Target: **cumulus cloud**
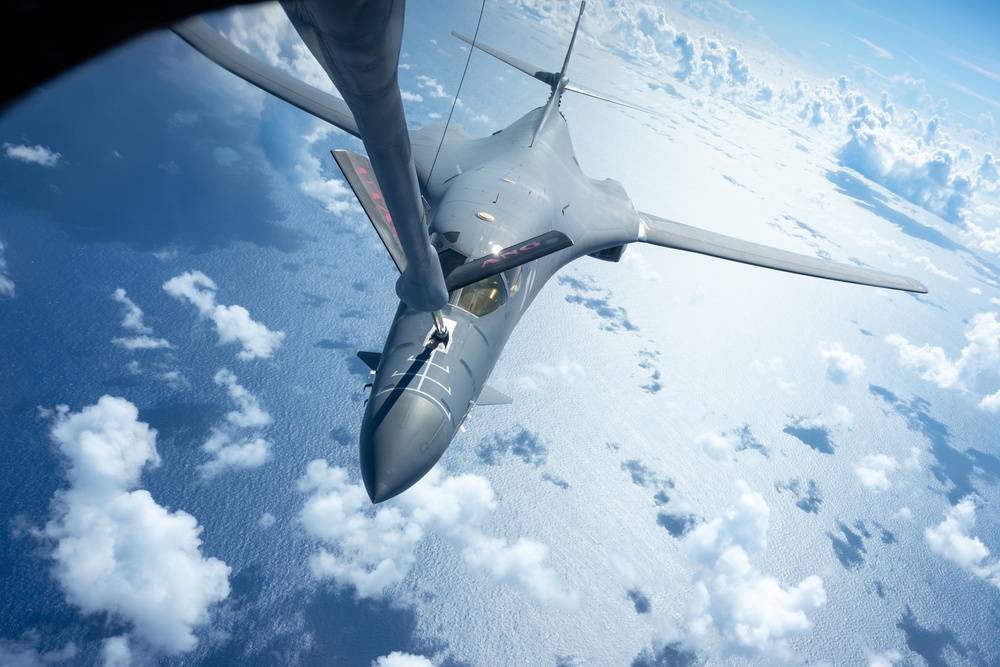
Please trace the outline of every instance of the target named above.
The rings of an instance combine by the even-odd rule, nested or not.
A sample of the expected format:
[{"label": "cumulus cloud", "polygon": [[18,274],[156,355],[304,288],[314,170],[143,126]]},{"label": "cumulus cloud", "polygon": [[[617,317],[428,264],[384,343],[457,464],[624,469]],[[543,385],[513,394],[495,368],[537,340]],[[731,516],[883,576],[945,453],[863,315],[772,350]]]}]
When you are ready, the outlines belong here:
[{"label": "cumulus cloud", "polygon": [[105,639],[102,643],[102,667],[129,667],[135,663],[128,636],[116,636]]},{"label": "cumulus cloud", "polygon": [[843,344],[838,342],[831,343],[827,342],[820,342],[818,350],[822,361],[825,365],[827,378],[831,381],[838,384],[844,384],[851,380],[857,380],[862,376],[866,369],[865,363],[861,357],[848,352],[844,349]]},{"label": "cumulus cloud", "polygon": [[239,359],[269,358],[281,344],[285,336],[284,332],[272,332],[264,325],[251,319],[248,311],[240,305],[226,306],[216,303],[215,293],[218,287],[210,278],[200,271],[190,271],[164,282],[163,288],[167,293],[176,298],[188,301],[197,308],[201,316],[212,320],[215,324],[220,344],[239,342],[243,348],[238,354]]},{"label": "cumulus cloud", "polygon": [[434,663],[425,657],[394,651],[387,655],[379,657],[371,663],[371,667],[434,667]]},{"label": "cumulus cloud", "polygon": [[[210,478],[229,468],[248,468],[259,467],[268,461],[271,455],[269,442],[257,434],[257,430],[270,424],[272,420],[269,414],[262,409],[257,398],[242,386],[238,384],[238,377],[227,369],[221,369],[214,377],[215,383],[226,388],[237,409],[227,413],[225,424],[213,427],[209,438],[201,449],[214,456],[212,460],[198,467],[203,477]],[[250,436],[245,436],[242,432],[250,430]]]},{"label": "cumulus cloud", "polygon": [[156,432],[139,420],[136,407],[122,398],[106,396],[75,414],[60,405],[50,436],[70,463],[67,472],[70,488],[57,492],[53,500],[54,516],[46,526],[43,534],[56,541],[54,574],[70,602],[87,614],[102,612],[116,614],[132,624],[135,633],[154,647],[171,653],[190,651],[198,643],[193,629],[208,622],[210,607],[228,597],[230,568],[220,560],[201,556],[201,529],[194,517],[182,511],[171,512],[156,503],[147,490],[137,488],[144,467],[160,463],[155,444]]},{"label": "cumulus cloud", "polygon": [[898,469],[900,465],[894,457],[883,454],[869,454],[861,459],[854,469],[862,485],[870,491],[877,492],[888,490],[892,485],[887,474]]},{"label": "cumulus cloud", "polygon": [[975,496],[969,495],[947,511],[943,522],[925,529],[925,538],[932,552],[956,564],[981,579],[1000,588],[1000,562],[990,557],[990,551],[980,539],[970,534],[975,522],[976,500]]},{"label": "cumulus cloud", "polygon": [[786,392],[790,392],[798,386],[785,377],[785,362],[783,358],[779,356],[772,356],[767,361],[757,360],[752,362],[750,367],[757,372],[763,375],[770,377],[779,389]]},{"label": "cumulus cloud", "polygon": [[15,298],[15,284],[9,277],[7,273],[7,265],[4,256],[5,244],[0,240],[0,298]]},{"label": "cumulus cloud", "polygon": [[723,462],[728,462],[734,460],[735,456],[735,449],[733,443],[723,435],[713,432],[706,432],[699,435],[695,440],[695,444],[699,446],[705,454],[718,461]]},{"label": "cumulus cloud", "polygon": [[383,594],[387,588],[402,581],[416,560],[416,546],[430,530],[460,551],[470,569],[484,573],[496,582],[512,586],[537,602],[562,608],[575,608],[579,596],[562,588],[554,571],[545,564],[549,549],[543,544],[522,538],[512,544],[503,539],[486,536],[478,527],[496,507],[492,488],[484,478],[472,474],[445,478],[438,467],[391,504],[372,508],[362,484],[351,484],[344,469],[330,466],[321,459],[310,463],[298,487],[309,495],[299,519],[309,534],[322,540],[325,545],[311,560],[312,574],[319,579],[331,579],[340,585],[353,587],[359,597],[375,598]]},{"label": "cumulus cloud", "polygon": [[48,167],[52,167],[56,166],[62,154],[40,145],[29,146],[25,145],[16,145],[9,143],[5,143],[4,146],[5,153],[8,158],[16,161]]},{"label": "cumulus cloud", "polygon": [[898,651],[893,650],[875,654],[870,654],[868,657],[868,667],[890,667],[902,661],[902,654]]},{"label": "cumulus cloud", "polygon": [[[942,388],[950,388],[969,392],[980,373],[986,371],[1000,372],[1000,323],[995,312],[977,313],[972,319],[965,333],[966,344],[961,351],[957,359],[951,359],[942,347],[926,344],[922,346],[915,345],[899,334],[891,334],[885,337],[886,342],[898,349],[900,365],[917,371],[922,379],[933,383]],[[1000,409],[1000,396],[994,394],[983,399],[978,406],[982,409],[989,411]]]},{"label": "cumulus cloud", "polygon": [[171,344],[165,339],[151,336],[154,330],[144,324],[142,311],[127,295],[126,291],[122,288],[117,288],[111,297],[124,306],[124,311],[121,326],[126,329],[136,332],[138,335],[125,338],[114,338],[112,342],[130,351],[171,348]]},{"label": "cumulus cloud", "polygon": [[147,336],[135,336],[126,338],[113,338],[111,342],[130,351],[158,349],[167,349],[173,347],[166,339]]},{"label": "cumulus cloud", "polygon": [[848,125],[849,138],[838,154],[841,163],[855,170],[911,202],[951,222],[962,222],[976,185],[973,177],[957,168],[955,155],[946,149],[929,146],[891,131],[892,117],[888,111],[865,102],[857,107]]},{"label": "cumulus cloud", "polygon": [[667,634],[667,642],[681,645],[684,649],[699,649],[712,629],[718,634],[727,653],[742,656],[762,655],[772,660],[790,660],[794,658],[788,643],[790,637],[807,633],[813,626],[808,616],[826,603],[826,594],[819,576],[809,576],[794,586],[787,586],[752,566],[751,558],[765,549],[769,518],[769,508],[761,495],[750,490],[745,483],[739,482],[739,499],[718,518],[695,527],[683,540],[683,550],[694,569],[692,599],[682,624]]}]

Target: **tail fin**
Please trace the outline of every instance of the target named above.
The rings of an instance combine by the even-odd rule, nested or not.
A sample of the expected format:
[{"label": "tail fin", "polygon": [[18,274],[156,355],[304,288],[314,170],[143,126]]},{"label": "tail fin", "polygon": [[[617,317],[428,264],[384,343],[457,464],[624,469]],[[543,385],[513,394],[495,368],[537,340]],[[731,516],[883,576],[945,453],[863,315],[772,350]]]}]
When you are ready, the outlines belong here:
[{"label": "tail fin", "polygon": [[557,107],[563,91],[570,91],[650,114],[660,116],[664,115],[657,112],[622,100],[617,98],[570,83],[567,75],[568,65],[574,48],[585,6],[585,0],[581,4],[572,36],[560,72],[547,71],[540,67],[495,48],[474,40],[453,30],[452,35],[478,49],[527,74],[549,86],[555,99],[554,103]]}]

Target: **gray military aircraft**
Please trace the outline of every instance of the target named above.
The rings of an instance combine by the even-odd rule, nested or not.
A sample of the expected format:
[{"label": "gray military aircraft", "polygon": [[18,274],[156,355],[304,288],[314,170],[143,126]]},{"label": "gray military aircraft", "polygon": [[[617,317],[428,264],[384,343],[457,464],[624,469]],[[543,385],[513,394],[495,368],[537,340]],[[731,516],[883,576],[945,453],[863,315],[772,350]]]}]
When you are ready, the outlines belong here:
[{"label": "gray military aircraft", "polygon": [[360,459],[363,482],[374,504],[399,495],[423,477],[440,458],[475,405],[510,403],[510,399],[486,384],[510,334],[543,285],[563,266],[584,255],[617,263],[628,243],[641,242],[808,276],[912,292],[927,292],[923,285],[912,279],[780,250],[684,225],[636,210],[619,181],[588,179],[577,163],[566,122],[558,107],[565,90],[619,102],[568,82],[567,69],[583,12],[583,3],[560,71],[553,73],[460,35],[456,36],[547,84],[552,91],[545,105],[532,110],[510,126],[485,138],[472,138],[461,127],[440,123],[412,132],[407,130],[396,76],[403,26],[403,0],[288,0],[281,3],[295,28],[344,98],[329,95],[251,57],[197,18],[174,27],[175,32],[211,60],[255,85],[361,139],[368,157],[336,149],[334,156],[401,274],[395,288],[400,301],[382,352],[358,352],[358,356],[375,372],[360,432]]}]

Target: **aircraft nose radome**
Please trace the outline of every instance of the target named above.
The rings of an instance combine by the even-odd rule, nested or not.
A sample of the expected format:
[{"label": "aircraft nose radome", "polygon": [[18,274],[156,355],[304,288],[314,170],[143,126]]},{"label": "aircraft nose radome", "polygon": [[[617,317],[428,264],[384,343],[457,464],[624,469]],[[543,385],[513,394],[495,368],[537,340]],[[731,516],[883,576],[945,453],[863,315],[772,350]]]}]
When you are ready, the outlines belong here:
[{"label": "aircraft nose radome", "polygon": [[362,476],[367,492],[373,503],[378,503],[396,496],[414,484],[428,472],[442,455],[452,438],[451,423],[440,407],[428,399],[411,391],[404,391],[398,394],[392,394],[366,418],[362,426],[360,440],[360,457]]}]

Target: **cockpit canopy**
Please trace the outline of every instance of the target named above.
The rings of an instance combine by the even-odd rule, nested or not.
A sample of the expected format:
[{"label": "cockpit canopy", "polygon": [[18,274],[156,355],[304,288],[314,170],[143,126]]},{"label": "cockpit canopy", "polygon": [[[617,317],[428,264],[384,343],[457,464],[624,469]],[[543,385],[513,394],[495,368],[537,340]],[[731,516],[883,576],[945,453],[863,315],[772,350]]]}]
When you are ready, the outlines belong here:
[{"label": "cockpit canopy", "polygon": [[[482,317],[495,311],[507,303],[510,296],[517,292],[520,280],[521,268],[517,267],[506,272],[487,277],[452,293],[449,302],[477,317]],[[465,263],[468,258],[452,249],[446,249],[439,253],[439,257],[443,272],[447,275],[455,268]]]}]

